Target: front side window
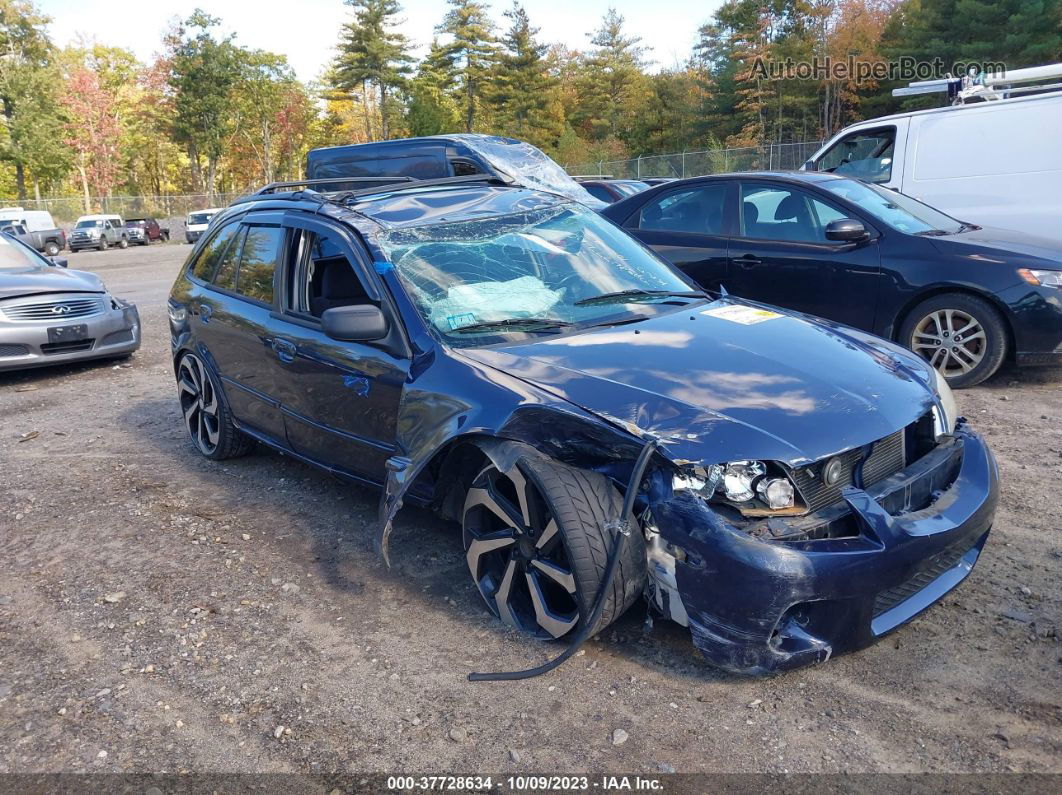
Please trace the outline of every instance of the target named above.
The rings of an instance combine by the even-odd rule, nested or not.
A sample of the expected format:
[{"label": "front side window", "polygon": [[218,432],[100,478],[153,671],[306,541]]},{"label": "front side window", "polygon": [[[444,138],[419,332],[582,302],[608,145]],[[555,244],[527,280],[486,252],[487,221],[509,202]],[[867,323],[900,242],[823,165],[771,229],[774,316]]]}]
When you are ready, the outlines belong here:
[{"label": "front side window", "polygon": [[16,240],[4,235],[0,234],[0,271],[35,271],[48,267],[49,263],[36,252]]},{"label": "front side window", "polygon": [[273,279],[284,241],[284,230],[279,227],[252,226],[247,229],[243,244],[236,285],[236,292],[249,298],[269,304],[273,303]]},{"label": "front side window", "polygon": [[740,230],[742,238],[803,243],[830,243],[825,234],[825,228],[832,221],[847,217],[842,211],[802,191],[783,187],[752,184],[743,184],[741,188],[741,221]]},{"label": "front side window", "polygon": [[704,235],[722,235],[724,211],[727,187],[723,182],[711,185],[669,193],[646,204],[641,211],[637,227],[644,230],[670,231]]},{"label": "front side window", "polygon": [[382,234],[379,242],[408,293],[430,326],[452,345],[488,344],[505,340],[508,334],[534,333],[652,316],[700,298],[688,296],[692,288],[665,264],[621,230],[581,204],[567,203],[503,216],[388,231]]},{"label": "front side window", "polygon": [[295,231],[292,246],[292,266],[295,277],[289,281],[293,288],[293,294],[288,297],[288,306],[297,313],[318,318],[328,309],[368,303],[368,296],[338,237],[306,230]]},{"label": "front side window", "polygon": [[856,132],[844,137],[820,157],[816,164],[816,170],[851,176],[868,182],[885,183],[890,180],[895,146],[895,128],[891,127],[878,130]]},{"label": "front side window", "polygon": [[963,230],[963,223],[931,207],[898,192],[852,180],[830,180],[820,183],[820,187],[849,201],[892,228],[910,234],[954,234]]},{"label": "front side window", "polygon": [[197,279],[207,282],[211,281],[229,245],[233,240],[239,228],[238,224],[232,223],[220,229],[201,252],[192,267],[193,274]]}]

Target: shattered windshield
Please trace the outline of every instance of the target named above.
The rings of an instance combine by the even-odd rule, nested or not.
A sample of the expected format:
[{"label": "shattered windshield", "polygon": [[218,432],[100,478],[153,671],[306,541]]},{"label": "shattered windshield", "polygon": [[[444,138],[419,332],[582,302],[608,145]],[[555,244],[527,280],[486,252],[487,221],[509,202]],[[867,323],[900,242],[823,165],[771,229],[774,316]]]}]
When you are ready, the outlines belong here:
[{"label": "shattered windshield", "polygon": [[634,321],[699,299],[692,288],[657,258],[616,227],[592,211],[572,202],[526,212],[475,220],[390,230],[381,236],[380,243],[412,299],[430,326],[454,345],[487,344],[508,339],[497,335],[548,333],[599,324]]},{"label": "shattered windshield", "polygon": [[484,158],[497,170],[515,178],[519,185],[559,194],[594,208],[601,208],[605,204],[590,194],[580,185],[558,164],[535,146],[518,140],[494,136],[480,135],[452,135],[447,136],[460,141]]}]

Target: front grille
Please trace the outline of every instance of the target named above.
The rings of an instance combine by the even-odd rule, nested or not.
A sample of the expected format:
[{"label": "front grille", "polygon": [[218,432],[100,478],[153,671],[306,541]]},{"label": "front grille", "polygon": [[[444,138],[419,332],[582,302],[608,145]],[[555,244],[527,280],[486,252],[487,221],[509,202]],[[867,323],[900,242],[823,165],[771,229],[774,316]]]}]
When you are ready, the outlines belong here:
[{"label": "front grille", "polygon": [[953,548],[940,553],[931,560],[927,567],[899,585],[879,593],[875,600],[873,611],[873,617],[877,617],[910,598],[916,594],[946,572],[958,565],[967,550],[959,548]]},{"label": "front grille", "polygon": [[[793,480],[811,513],[840,501],[842,487],[854,484],[854,474],[864,455],[865,448],[861,447],[838,455],[841,462],[841,477],[835,485],[829,486],[822,481],[821,473],[826,461],[792,470]],[[901,430],[873,444],[872,450],[862,465],[862,482],[864,487],[872,485],[902,470],[905,466],[905,429]]]},{"label": "front grille", "polygon": [[95,342],[94,338],[80,340],[74,340],[66,342],[45,343],[40,346],[43,354],[48,355],[53,355],[81,351],[91,350]]},{"label": "front grille", "polygon": [[14,357],[26,355],[29,353],[29,349],[27,345],[9,343],[7,344],[0,344],[0,358]]},{"label": "front grille", "polygon": [[53,321],[58,324],[70,319],[86,317],[104,312],[106,302],[101,298],[53,300],[44,302],[23,304],[4,307],[1,312],[8,320],[17,321]]}]

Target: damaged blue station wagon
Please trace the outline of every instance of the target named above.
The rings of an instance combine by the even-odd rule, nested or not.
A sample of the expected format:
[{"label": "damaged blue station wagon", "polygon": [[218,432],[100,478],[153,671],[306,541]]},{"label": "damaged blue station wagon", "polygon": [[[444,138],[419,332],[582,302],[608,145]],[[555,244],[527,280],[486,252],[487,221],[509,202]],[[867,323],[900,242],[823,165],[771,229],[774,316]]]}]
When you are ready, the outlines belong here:
[{"label": "damaged blue station wagon", "polygon": [[391,522],[404,501],[425,505],[461,524],[469,571],[490,611],[508,625],[541,638],[583,637],[601,630],[643,595],[657,612],[691,628],[693,641],[712,663],[734,672],[763,673],[813,663],[866,645],[915,616],[968,576],[988,536],[998,498],[997,470],[991,451],[958,415],[949,388],[928,364],[902,348],[857,330],[729,297],[708,295],[610,222],[574,201],[480,175],[323,194],[294,183],[270,186],[219,214],[177,278],[169,302],[175,375],[184,422],[199,452],[216,460],[245,453],[257,440],[348,479],[382,487],[377,544],[386,558]]}]

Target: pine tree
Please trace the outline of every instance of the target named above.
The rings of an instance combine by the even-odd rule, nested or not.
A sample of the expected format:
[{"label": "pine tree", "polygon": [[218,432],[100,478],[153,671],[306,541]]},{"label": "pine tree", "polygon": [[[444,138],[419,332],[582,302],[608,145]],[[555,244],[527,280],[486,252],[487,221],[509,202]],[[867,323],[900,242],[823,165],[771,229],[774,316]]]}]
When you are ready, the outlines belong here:
[{"label": "pine tree", "polygon": [[579,86],[581,103],[575,114],[575,120],[594,140],[629,138],[635,121],[647,99],[647,81],[644,73],[646,48],[642,46],[640,37],[626,35],[623,29],[624,18],[611,7],[603,17],[601,27],[590,36],[593,48],[585,62]]},{"label": "pine tree", "polygon": [[555,149],[564,129],[563,108],[556,90],[558,81],[550,75],[545,56],[549,47],[536,41],[538,29],[531,26],[528,15],[518,0],[514,0],[513,7],[504,14],[512,22],[501,41],[503,50],[498,57],[488,97],[496,109],[495,126],[499,131],[550,150]]},{"label": "pine tree", "polygon": [[392,126],[391,120],[395,112],[395,95],[406,86],[408,76],[412,70],[408,39],[393,29],[402,10],[398,0],[344,0],[354,11],[354,21],[345,24],[338,47],[339,52],[329,80],[335,90],[352,97],[359,89],[364,108],[368,136],[370,140],[375,137],[372,122],[372,104],[378,108],[380,121],[380,137],[390,138]]},{"label": "pine tree", "polygon": [[457,75],[449,56],[448,50],[435,39],[432,44],[427,55],[421,63],[415,76],[410,84],[406,122],[411,135],[418,136],[433,135],[457,131],[460,127],[460,113],[452,94],[457,81]]},{"label": "pine tree", "polygon": [[497,52],[496,40],[493,34],[494,26],[489,16],[487,4],[471,0],[448,0],[450,8],[436,31],[452,35],[452,40],[446,47],[446,56],[450,63],[457,71],[459,88],[462,98],[465,132],[472,132],[476,125],[477,118],[482,116],[482,103],[484,90],[489,81]]}]

